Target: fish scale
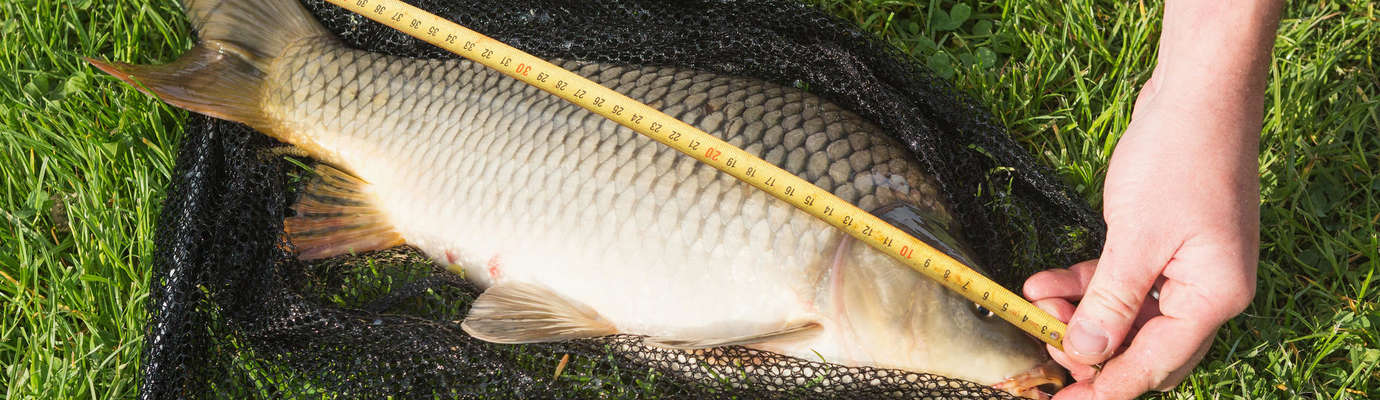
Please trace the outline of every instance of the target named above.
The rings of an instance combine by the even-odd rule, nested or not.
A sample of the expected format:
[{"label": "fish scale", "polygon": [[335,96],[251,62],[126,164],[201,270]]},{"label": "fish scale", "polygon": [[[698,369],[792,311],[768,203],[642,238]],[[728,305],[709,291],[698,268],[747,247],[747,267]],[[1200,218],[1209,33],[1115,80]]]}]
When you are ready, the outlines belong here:
[{"label": "fish scale", "polygon": [[[290,50],[274,80],[289,83],[270,95],[269,108],[279,110],[281,120],[312,137],[330,138],[328,162],[345,166],[374,187],[384,201],[383,210],[409,229],[402,235],[435,259],[446,261],[446,249],[469,255],[466,264],[482,266],[494,255],[519,254],[545,249],[555,255],[575,255],[560,249],[559,226],[580,227],[569,235],[594,235],[579,247],[595,249],[591,263],[630,265],[660,263],[700,271],[726,265],[731,274],[746,276],[765,269],[795,272],[819,264],[829,239],[839,234],[833,228],[726,175],[660,145],[628,129],[543,92],[534,91],[480,65],[458,60],[416,62],[314,42]],[[911,163],[899,165],[888,160],[907,158],[895,143],[877,134],[878,129],[853,115],[804,92],[759,81],[674,69],[618,67],[565,61],[564,66],[644,101],[681,105],[679,116],[729,141],[752,142],[759,155],[865,208],[897,198],[890,191],[872,191],[874,176],[905,175],[917,194],[907,197],[935,199],[934,184]],[[849,150],[828,167],[821,158],[807,168],[807,136],[816,147]],[[681,233],[648,252],[627,237],[652,237],[666,231]],[[847,140],[858,130],[872,137],[855,150]],[[504,269],[545,271],[556,266],[527,266],[510,262]],[[939,215],[947,214],[936,200],[915,203]],[[560,209],[617,210],[613,213],[586,212],[578,219]],[[472,267],[468,269],[482,285],[493,284],[491,277]],[[358,99],[300,94],[356,92]],[[739,107],[726,107],[714,99],[742,99]],[[456,173],[423,174],[440,164]],[[327,63],[359,64],[358,68],[325,67]],[[365,98],[377,107],[352,108]],[[373,159],[404,160],[382,166]],[[674,321],[651,321],[646,323],[669,327]],[[307,72],[339,69],[340,75]],[[498,241],[481,241],[480,236],[498,236]],[[491,243],[481,247],[460,238]],[[804,131],[806,126],[839,128]],[[556,133],[557,125],[577,128]],[[648,190],[654,186],[671,188],[660,192]],[[605,315],[617,312],[596,305]],[[454,112],[436,104],[454,104]],[[547,284],[561,288],[567,280]],[[587,197],[587,204],[568,201]],[[524,248],[508,245],[522,240]],[[580,221],[603,221],[592,226]]]}]

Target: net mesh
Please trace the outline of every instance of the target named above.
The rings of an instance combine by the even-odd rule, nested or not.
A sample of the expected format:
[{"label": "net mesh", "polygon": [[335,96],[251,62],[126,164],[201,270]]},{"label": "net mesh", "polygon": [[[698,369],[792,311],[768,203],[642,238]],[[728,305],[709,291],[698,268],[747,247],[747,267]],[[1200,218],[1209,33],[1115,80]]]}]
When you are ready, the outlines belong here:
[{"label": "net mesh", "polygon": [[[458,326],[478,289],[405,248],[310,263],[295,261],[282,235],[282,222],[304,170],[270,151],[282,145],[241,125],[194,115],[190,118],[156,236],[158,247],[151,288],[141,398],[343,397],[590,398],[798,398],[999,398],[1005,395],[966,381],[904,371],[845,367],[736,347],[686,353],[643,346],[638,337],[622,336],[533,345],[496,345],[471,339]],[[415,5],[539,56],[629,64],[686,66],[719,73],[750,76],[807,89],[878,123],[913,151],[919,161],[937,177],[977,258],[1009,288],[1036,266],[1064,265],[1093,255],[1105,231],[1100,219],[1020,148],[984,110],[883,43],[810,6],[790,1],[664,1],[572,2],[535,0],[413,1]],[[307,0],[308,8],[348,45],[373,51],[413,57],[442,58],[455,56],[319,0]],[[560,378],[552,376],[565,355],[571,359]]]}]

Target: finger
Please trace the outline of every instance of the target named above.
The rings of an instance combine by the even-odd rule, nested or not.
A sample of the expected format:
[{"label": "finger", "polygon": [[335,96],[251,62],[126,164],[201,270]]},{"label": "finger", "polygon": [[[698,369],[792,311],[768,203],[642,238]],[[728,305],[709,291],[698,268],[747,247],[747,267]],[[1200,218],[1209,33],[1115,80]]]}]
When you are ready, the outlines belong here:
[{"label": "finger", "polygon": [[[1125,337],[1136,337],[1140,329],[1150,320],[1161,315],[1159,301],[1153,296],[1148,296],[1143,302],[1136,318],[1132,324],[1130,329]],[[1130,343],[1123,343],[1122,347],[1126,347]]]},{"label": "finger", "polygon": [[1093,379],[1097,373],[1097,368],[1093,366],[1079,363],[1073,361],[1063,352],[1051,346],[1047,345],[1047,347],[1052,359],[1057,363],[1065,368],[1076,381],[1081,381]]},{"label": "finger", "polygon": [[[1063,352],[1052,346],[1046,345],[1051,358],[1066,369],[1074,379],[1079,381],[1094,378],[1097,369],[1089,365],[1074,362]],[[1037,300],[1032,303],[1061,322],[1067,322],[1074,310],[1073,304],[1064,299],[1056,298]]]},{"label": "finger", "polygon": [[1232,265],[1232,261],[1218,261],[1166,270],[1165,276],[1170,278],[1161,285],[1159,307],[1164,315],[1179,317],[1192,317],[1219,325],[1232,318],[1249,306],[1254,295],[1256,283],[1253,265],[1242,266]]},{"label": "finger", "polygon": [[1037,307],[1049,314],[1061,322],[1067,322],[1073,315],[1075,308],[1073,304],[1066,300],[1059,298],[1051,298],[1047,299],[1036,300],[1031,302]]},{"label": "finger", "polygon": [[[1140,308],[1139,312],[1126,336],[1130,338],[1136,337],[1139,331],[1145,323],[1154,318],[1162,315],[1158,300],[1156,296],[1156,289],[1152,288],[1150,295],[1145,299]],[[1124,341],[1117,351],[1113,353],[1113,357],[1123,351],[1130,345],[1130,341]],[[1156,286],[1160,286],[1157,282]]]},{"label": "finger", "polygon": [[1171,390],[1184,380],[1188,375],[1204,357],[1211,346],[1213,340],[1207,340],[1202,344],[1194,354],[1189,364],[1182,366],[1170,374],[1168,378],[1152,389],[1163,392]]},{"label": "finger", "polygon": [[1093,390],[1091,382],[1077,382],[1060,390],[1051,400],[1084,400],[1093,398]]},{"label": "finger", "polygon": [[1039,272],[1027,279],[1023,287],[1023,293],[1028,300],[1034,300],[1059,297],[1075,301],[1082,298],[1084,291],[1092,277],[1098,261],[1094,259],[1076,264],[1068,269],[1052,269]]},{"label": "finger", "polygon": [[1130,329],[1149,290],[1161,273],[1172,251],[1161,251],[1152,243],[1148,244],[1137,239],[1142,235],[1130,234],[1114,235],[1109,231],[1108,241],[1085,293],[1070,323],[1064,344],[1065,349],[1073,359],[1086,364],[1096,364],[1108,359],[1113,351],[1121,345]]},{"label": "finger", "polygon": [[1216,325],[1193,319],[1181,319],[1165,316],[1150,320],[1141,330],[1125,353],[1107,362],[1092,386],[1097,398],[1131,398],[1149,390],[1174,386],[1200,361],[1216,330]]}]

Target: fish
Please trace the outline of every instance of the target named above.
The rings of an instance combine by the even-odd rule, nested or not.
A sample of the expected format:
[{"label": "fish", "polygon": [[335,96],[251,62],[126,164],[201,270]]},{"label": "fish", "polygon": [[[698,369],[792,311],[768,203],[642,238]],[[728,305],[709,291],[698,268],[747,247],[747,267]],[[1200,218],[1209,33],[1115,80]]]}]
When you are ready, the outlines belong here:
[{"label": "fish", "polygon": [[[469,60],[396,57],[345,47],[296,0],[185,0],[182,6],[201,37],[195,46],[167,65],[138,65],[86,59],[97,68],[178,108],[245,124],[320,161],[283,227],[299,259],[312,260],[409,244],[483,289],[460,325],[473,338],[496,343],[537,343],[617,335],[639,335],[652,346],[689,351],[727,346],[740,346],[835,364],[908,370],[964,379],[1029,397],[1064,383],[1039,342],[975,304],[811,215],[619,124]],[[648,104],[766,160],[882,218],[969,265],[977,265],[958,237],[958,227],[934,177],[878,125],[807,91],[756,79],[668,66],[619,65],[575,60],[553,60],[556,64]]]}]

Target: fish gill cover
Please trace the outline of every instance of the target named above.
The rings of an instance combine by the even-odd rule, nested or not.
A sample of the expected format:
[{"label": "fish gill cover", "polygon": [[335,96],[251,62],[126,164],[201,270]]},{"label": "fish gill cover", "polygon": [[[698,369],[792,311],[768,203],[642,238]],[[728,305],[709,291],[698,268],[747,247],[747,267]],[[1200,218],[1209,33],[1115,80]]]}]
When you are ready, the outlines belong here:
[{"label": "fish gill cover", "polygon": [[[644,346],[638,337],[620,336],[558,343],[515,346],[480,342],[461,331],[459,323],[478,290],[405,248],[309,263],[295,260],[284,240],[282,223],[304,170],[269,151],[281,144],[238,124],[192,115],[158,229],[141,398],[224,397],[352,397],[589,398],[602,397],[740,398],[813,397],[846,398],[987,398],[1008,396],[979,385],[939,376],[892,370],[846,367],[734,347],[687,353]],[[413,4],[538,56],[643,65],[674,65],[801,86],[880,125],[904,144],[937,177],[978,260],[1009,288],[1034,269],[1090,258],[1100,247],[1104,229],[1100,218],[1015,143],[982,108],[885,44],[807,5],[791,1],[665,1],[425,0]],[[423,58],[447,58],[456,56],[318,0],[308,0],[307,7],[348,45],[381,53]],[[574,357],[564,376],[553,380],[552,372],[566,353]],[[738,360],[735,367],[710,367],[721,359]]]}]

